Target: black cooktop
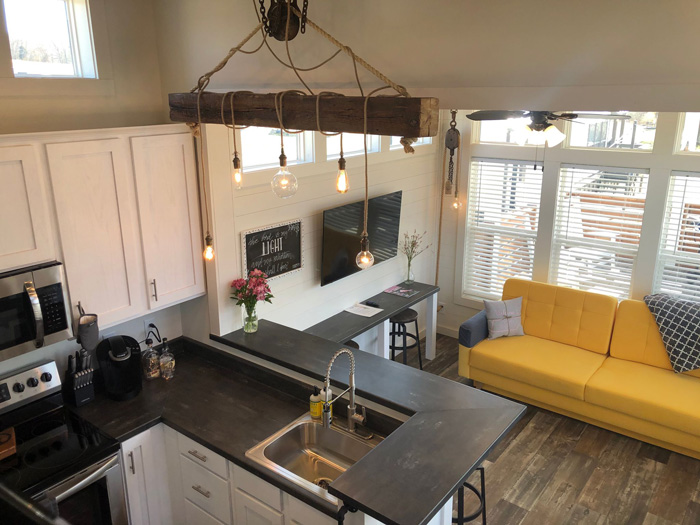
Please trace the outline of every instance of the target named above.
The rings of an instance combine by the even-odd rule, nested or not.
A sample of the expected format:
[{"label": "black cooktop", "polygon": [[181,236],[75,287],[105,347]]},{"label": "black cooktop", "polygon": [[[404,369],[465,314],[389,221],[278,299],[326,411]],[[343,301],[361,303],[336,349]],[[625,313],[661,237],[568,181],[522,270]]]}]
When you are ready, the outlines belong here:
[{"label": "black cooktop", "polygon": [[118,442],[62,405],[62,394],[56,394],[0,416],[0,442],[4,440],[3,429],[14,428],[17,447],[17,453],[0,461],[0,482],[10,488],[30,496],[34,496],[89,466],[117,452],[119,448]]}]

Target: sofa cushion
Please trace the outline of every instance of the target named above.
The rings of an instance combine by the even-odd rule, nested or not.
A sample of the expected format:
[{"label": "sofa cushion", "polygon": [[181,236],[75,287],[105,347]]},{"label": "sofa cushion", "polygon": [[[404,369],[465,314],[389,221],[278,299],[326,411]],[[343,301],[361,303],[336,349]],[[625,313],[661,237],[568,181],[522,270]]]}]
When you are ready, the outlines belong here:
[{"label": "sofa cushion", "polygon": [[700,330],[700,303],[665,294],[653,294],[644,297],[644,301],[654,316],[663,340],[673,368],[678,373],[695,370],[700,370],[700,348],[698,338]]},{"label": "sofa cushion", "polygon": [[485,300],[484,303],[488,324],[488,339],[494,339],[501,337],[520,336],[524,335],[521,318],[522,296],[508,301],[491,301]]},{"label": "sofa cushion", "polygon": [[[613,331],[610,352],[611,357],[645,364],[667,370],[672,370],[671,363],[663,343],[661,335],[653,315],[643,301],[631,300],[623,300],[619,305]],[[700,369],[682,374],[700,378]]]},{"label": "sofa cushion", "polygon": [[585,390],[585,401],[615,410],[642,419],[660,424],[695,435],[700,437],[700,379],[653,366],[610,357],[589,380]]},{"label": "sofa cushion", "polygon": [[528,335],[515,338],[505,338],[483,341],[470,350],[470,367],[494,373],[561,394],[583,400],[585,386],[588,380],[602,364],[606,356],[576,347]]},{"label": "sofa cushion", "polygon": [[610,296],[542,283],[517,279],[510,279],[505,282],[502,298],[505,300],[523,296],[522,316],[524,332],[529,335],[577,347],[601,354],[607,354],[617,307],[617,300]]}]

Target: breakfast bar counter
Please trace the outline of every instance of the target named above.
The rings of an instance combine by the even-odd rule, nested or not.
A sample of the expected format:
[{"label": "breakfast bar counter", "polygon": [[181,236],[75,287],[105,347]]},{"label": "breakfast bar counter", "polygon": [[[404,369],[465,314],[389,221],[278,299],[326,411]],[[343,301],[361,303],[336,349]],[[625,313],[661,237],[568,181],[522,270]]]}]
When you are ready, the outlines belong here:
[{"label": "breakfast bar counter", "polygon": [[[329,491],[350,507],[355,508],[385,523],[400,525],[422,525],[427,523],[447,502],[525,412],[524,405],[361,351],[355,351],[355,378],[357,395],[410,416],[408,420],[386,438],[383,442],[330,484]],[[247,334],[241,330],[222,336],[211,335],[211,339],[323,382],[329,360],[343,345],[262,319],[257,333]],[[332,368],[331,383],[341,391],[347,387],[350,363],[342,355]]]}]

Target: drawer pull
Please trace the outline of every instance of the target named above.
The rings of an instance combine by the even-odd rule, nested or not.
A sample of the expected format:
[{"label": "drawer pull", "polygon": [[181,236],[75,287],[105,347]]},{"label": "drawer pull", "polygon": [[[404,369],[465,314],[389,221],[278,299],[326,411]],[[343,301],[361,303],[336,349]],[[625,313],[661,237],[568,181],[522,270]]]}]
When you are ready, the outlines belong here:
[{"label": "drawer pull", "polygon": [[129,469],[131,470],[132,474],[135,474],[135,468],[133,451],[132,451],[128,453],[128,456],[130,460],[130,464]]},{"label": "drawer pull", "polygon": [[189,454],[193,456],[199,460],[203,462],[205,462],[207,461],[207,457],[198,453],[196,450],[188,450],[188,454]]},{"label": "drawer pull", "polygon": [[209,491],[205,490],[199,485],[193,485],[192,488],[194,490],[202,495],[206,498],[210,498],[211,497],[211,493]]}]

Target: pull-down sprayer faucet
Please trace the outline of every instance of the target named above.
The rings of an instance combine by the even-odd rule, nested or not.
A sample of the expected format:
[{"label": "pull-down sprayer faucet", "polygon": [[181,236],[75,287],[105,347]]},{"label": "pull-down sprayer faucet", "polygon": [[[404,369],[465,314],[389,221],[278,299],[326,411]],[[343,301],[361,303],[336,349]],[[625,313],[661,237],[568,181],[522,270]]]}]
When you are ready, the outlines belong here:
[{"label": "pull-down sprayer faucet", "polygon": [[[346,393],[349,392],[349,401],[347,418],[348,422],[348,431],[355,432],[357,422],[364,425],[366,418],[366,412],[363,406],[361,414],[357,413],[357,408],[355,402],[355,361],[353,353],[346,348],[342,348],[333,355],[328,365],[325,380],[325,398],[323,401],[323,426],[329,428],[331,424],[331,411],[330,413],[331,404],[339,399]],[[333,400],[329,399],[330,376],[332,367],[336,358],[343,354],[347,354],[350,360],[349,387],[341,393]]]}]

